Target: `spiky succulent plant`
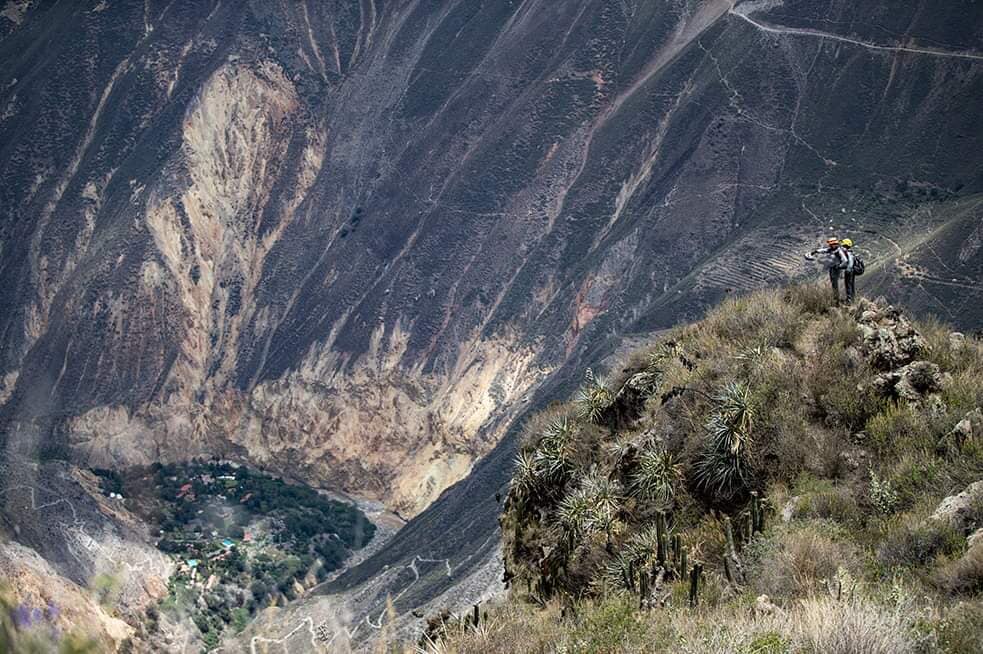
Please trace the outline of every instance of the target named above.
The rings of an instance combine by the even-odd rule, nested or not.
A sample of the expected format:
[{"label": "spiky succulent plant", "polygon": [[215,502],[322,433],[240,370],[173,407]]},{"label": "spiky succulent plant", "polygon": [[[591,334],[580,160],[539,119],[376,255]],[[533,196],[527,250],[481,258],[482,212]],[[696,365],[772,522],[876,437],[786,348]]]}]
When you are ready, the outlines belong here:
[{"label": "spiky succulent plant", "polygon": [[559,503],[556,514],[556,521],[565,533],[577,536],[600,531],[610,532],[615,523],[622,508],[623,497],[620,485],[607,477],[594,474],[590,474],[583,478],[577,488],[565,496]]},{"label": "spiky succulent plant", "polygon": [[574,425],[565,417],[559,417],[551,421],[544,429],[535,453],[534,458],[537,470],[542,477],[553,483],[563,482],[569,475],[573,467],[572,452],[573,439],[575,432]]},{"label": "spiky succulent plant", "polygon": [[581,388],[578,400],[579,417],[591,423],[598,423],[606,410],[611,404],[613,400],[613,394],[604,381],[596,378],[592,370],[588,368],[585,374],[584,384]]},{"label": "spiky succulent plant", "polygon": [[622,507],[623,496],[621,486],[615,481],[605,476],[593,474],[586,476],[582,483],[582,487],[590,498],[592,509],[592,519],[596,529],[610,531]]},{"label": "spiky succulent plant", "polygon": [[514,463],[514,471],[510,486],[510,494],[514,501],[521,505],[526,503],[536,494],[539,483],[539,473],[534,454],[528,451],[522,451],[517,456]]},{"label": "spiky succulent plant", "polygon": [[755,411],[750,399],[750,390],[745,384],[733,383],[725,387],[714,397],[715,407],[706,424],[708,439],[707,447],[695,466],[695,480],[705,490],[723,499],[729,499],[749,485],[751,476],[750,464],[748,459],[753,441]]},{"label": "spiky succulent plant", "polygon": [[734,382],[727,385],[715,397],[715,409],[708,422],[711,432],[724,440],[734,454],[743,453],[750,445],[755,416],[755,411],[750,399],[750,387],[744,384]]},{"label": "spiky succulent plant", "polygon": [[631,475],[631,491],[634,496],[644,500],[652,501],[660,508],[665,509],[671,504],[675,490],[675,485],[682,476],[682,469],[671,452],[664,448],[645,449],[638,458],[638,463]]},{"label": "spiky succulent plant", "polygon": [[593,527],[592,512],[592,501],[588,492],[581,487],[564,496],[557,507],[556,516],[557,523],[566,533],[579,536],[590,531]]}]

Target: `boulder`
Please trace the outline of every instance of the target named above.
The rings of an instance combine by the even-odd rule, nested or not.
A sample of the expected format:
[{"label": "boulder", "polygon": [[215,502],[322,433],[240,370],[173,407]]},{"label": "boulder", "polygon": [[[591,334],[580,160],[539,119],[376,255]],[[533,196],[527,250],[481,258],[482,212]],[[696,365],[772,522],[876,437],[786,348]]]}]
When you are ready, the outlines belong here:
[{"label": "boulder", "polygon": [[953,332],[949,334],[949,343],[952,348],[957,350],[962,348],[966,343],[966,337],[963,333],[957,332]]},{"label": "boulder", "polygon": [[916,401],[931,393],[937,392],[942,389],[943,379],[942,373],[938,365],[927,361],[916,361],[905,366],[899,370],[900,378],[896,388],[899,397],[911,401]]},{"label": "boulder", "polygon": [[801,497],[799,496],[793,496],[788,501],[781,511],[781,518],[784,523],[790,523],[798,511],[798,507]]},{"label": "boulder", "polygon": [[868,300],[864,300],[859,303],[854,315],[861,327],[863,353],[874,367],[881,370],[894,370],[913,362],[925,349],[927,345],[924,339],[898,309],[892,306],[882,307]]},{"label": "boulder", "polygon": [[979,528],[967,537],[967,549],[970,549],[979,545],[983,547],[983,528]]},{"label": "boulder", "polygon": [[944,445],[957,451],[961,449],[966,443],[983,438],[983,412],[980,408],[976,408],[965,415],[944,438]]},{"label": "boulder", "polygon": [[927,361],[915,361],[898,369],[879,374],[874,379],[873,384],[882,394],[914,402],[921,400],[930,394],[940,391],[944,381],[944,377],[938,365]]},{"label": "boulder", "polygon": [[641,416],[646,401],[658,388],[662,377],[660,372],[643,371],[630,376],[616,394],[611,404],[604,409],[601,415],[601,422],[617,429],[623,429]]},{"label": "boulder", "polygon": [[760,616],[765,615],[772,615],[777,613],[781,613],[781,609],[773,603],[771,601],[768,595],[762,594],[756,598],[754,609],[755,614]]},{"label": "boulder", "polygon": [[930,519],[946,523],[961,532],[965,533],[980,526],[978,523],[983,519],[983,480],[968,485],[960,494],[947,497],[939,504]]}]

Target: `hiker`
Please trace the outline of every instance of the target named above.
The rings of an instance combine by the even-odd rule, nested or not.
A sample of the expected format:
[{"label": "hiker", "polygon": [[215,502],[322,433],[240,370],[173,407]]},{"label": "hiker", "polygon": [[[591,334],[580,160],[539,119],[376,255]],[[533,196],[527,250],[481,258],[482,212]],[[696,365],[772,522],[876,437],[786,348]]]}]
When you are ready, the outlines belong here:
[{"label": "hiker", "polygon": [[846,250],[842,247],[838,238],[834,237],[827,239],[826,248],[820,248],[805,255],[806,260],[816,260],[816,255],[820,256],[819,261],[828,269],[834,298],[837,303],[839,302],[839,281],[841,274],[846,268],[849,262],[849,256]]},{"label": "hiker", "polygon": [[853,246],[853,242],[851,238],[846,238],[841,241],[841,246],[847,257],[846,265],[843,269],[846,300],[849,305],[853,303],[855,292],[855,268],[857,259],[852,250]]}]

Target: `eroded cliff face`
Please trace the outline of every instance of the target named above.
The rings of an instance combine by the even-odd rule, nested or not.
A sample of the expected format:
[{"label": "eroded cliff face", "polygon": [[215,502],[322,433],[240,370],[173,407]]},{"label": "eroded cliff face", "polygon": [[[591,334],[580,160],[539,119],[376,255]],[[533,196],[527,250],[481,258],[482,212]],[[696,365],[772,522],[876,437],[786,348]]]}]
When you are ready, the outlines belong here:
[{"label": "eroded cliff face", "polygon": [[617,338],[690,319],[725,294],[810,274],[798,255],[831,230],[852,233],[874,266],[866,286],[959,320],[980,296],[978,242],[982,117],[969,109],[983,88],[979,9],[824,2],[507,2],[338,0],[326,3],[7,3],[0,19],[0,203],[0,415],[7,452],[110,466],[211,455],[243,459],[301,480],[377,499],[408,516],[420,512],[495,446],[543,385],[600,356]]},{"label": "eroded cliff face", "polygon": [[[171,296],[181,318],[171,339],[176,351],[164,378],[160,401],[136,408],[115,404],[99,405],[65,422],[72,455],[95,466],[113,467],[216,454],[236,455],[314,484],[332,486],[386,503],[410,516],[426,507],[443,489],[464,477],[477,457],[487,452],[501,433],[488,428],[493,420],[505,425],[503,406],[515,405],[541,376],[531,368],[536,352],[513,332],[485,339],[474,333],[454,343],[447,370],[429,370],[408,356],[410,334],[398,320],[389,330],[379,323],[366,328],[371,334],[366,351],[353,355],[333,349],[334,333],[311,345],[291,370],[277,379],[257,381],[242,389],[234,384],[240,333],[246,328],[276,347],[273,316],[257,294],[268,254],[289,227],[323,165],[329,135],[313,126],[297,129],[298,97],[279,65],[263,60],[254,69],[233,63],[222,65],[205,83],[181,124],[181,149],[168,166],[169,176],[136,193],[146,206],[142,219],[152,240],[155,255],[142,263],[135,292],[107,300],[111,326],[122,333],[124,318],[136,301],[156,313],[159,293]],[[271,202],[290,165],[288,192]],[[296,160],[286,161],[289,147],[297,149]]]}]

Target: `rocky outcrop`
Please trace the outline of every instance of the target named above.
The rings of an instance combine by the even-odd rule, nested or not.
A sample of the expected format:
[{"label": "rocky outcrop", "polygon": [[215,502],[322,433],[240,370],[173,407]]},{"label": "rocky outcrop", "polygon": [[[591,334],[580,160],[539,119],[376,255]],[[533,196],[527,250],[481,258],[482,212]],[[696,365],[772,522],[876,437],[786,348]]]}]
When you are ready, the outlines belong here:
[{"label": "rocky outcrop", "polygon": [[884,302],[861,299],[853,313],[861,329],[861,354],[878,373],[870,384],[882,395],[895,399],[910,402],[919,402],[940,392],[947,379],[937,364],[917,358],[927,350],[926,341],[899,309]]},{"label": "rocky outcrop", "polygon": [[927,361],[915,361],[898,369],[877,375],[872,384],[884,395],[912,402],[918,401],[930,394],[941,390],[944,382],[944,378],[938,365]]},{"label": "rocky outcrop", "polygon": [[[914,362],[926,347],[926,342],[896,307],[882,304],[863,298],[858,303],[854,313],[862,331],[862,350],[873,366],[879,370],[896,371]],[[920,366],[915,371],[925,372],[924,368]],[[900,382],[900,372],[898,378]]]},{"label": "rocky outcrop", "polygon": [[947,497],[941,502],[931,516],[930,519],[946,523],[955,529],[963,533],[969,533],[980,526],[983,521],[983,481],[978,481],[968,486],[961,492],[955,495]]}]

